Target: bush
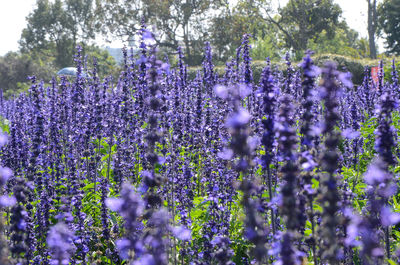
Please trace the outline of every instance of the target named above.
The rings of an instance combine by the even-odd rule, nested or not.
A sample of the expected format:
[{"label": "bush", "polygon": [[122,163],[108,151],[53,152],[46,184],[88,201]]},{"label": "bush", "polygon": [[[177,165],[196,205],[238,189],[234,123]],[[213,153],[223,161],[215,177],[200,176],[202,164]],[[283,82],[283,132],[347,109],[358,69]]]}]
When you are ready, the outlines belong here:
[{"label": "bush", "polygon": [[[381,59],[384,64],[385,80],[391,83],[392,61],[393,58],[383,56],[382,58],[374,60],[368,59],[356,59],[351,57],[333,54],[323,54],[319,55],[315,55],[313,59],[316,65],[322,68],[327,61],[333,61],[337,63],[338,70],[352,73],[352,80],[355,85],[361,85],[363,81],[364,70],[366,66],[378,66]],[[258,83],[263,69],[266,65],[266,61],[253,61],[251,65],[253,73],[254,82]],[[202,70],[202,67],[190,67],[188,70],[188,77],[191,79],[195,78],[197,70]],[[286,64],[282,62],[278,62],[272,61],[273,68],[277,67],[280,71],[281,69],[285,75]],[[224,72],[225,66],[217,66],[215,68],[217,73],[221,76]],[[396,67],[398,73],[400,70],[400,58],[395,58],[396,62]],[[292,62],[292,66],[296,68],[299,62]]]},{"label": "bush", "polygon": [[29,83],[27,77],[32,75],[36,75],[39,80],[50,80],[55,71],[51,64],[46,62],[34,60],[30,55],[13,52],[10,52],[0,58],[0,88],[5,92],[4,95],[8,95],[13,94],[22,89],[25,85]]},{"label": "bush", "polygon": [[361,62],[361,60],[353,59],[354,58],[339,55],[325,54],[321,54],[323,55],[319,55],[314,59],[317,66],[321,67],[328,61],[332,61],[336,62],[338,66],[338,70],[343,71],[348,71],[352,73],[352,79],[353,83],[357,85],[361,85],[363,80],[364,69],[366,65]]}]

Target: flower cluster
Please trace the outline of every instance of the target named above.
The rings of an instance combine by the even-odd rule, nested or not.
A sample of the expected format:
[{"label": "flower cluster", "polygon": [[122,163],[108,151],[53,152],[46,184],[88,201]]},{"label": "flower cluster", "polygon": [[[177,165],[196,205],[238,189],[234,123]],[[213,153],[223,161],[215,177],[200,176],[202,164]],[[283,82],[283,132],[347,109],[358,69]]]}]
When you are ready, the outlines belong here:
[{"label": "flower cluster", "polygon": [[286,56],[286,67],[283,71],[268,59],[261,74],[253,69],[251,55],[251,35],[245,35],[235,59],[227,63],[223,74],[215,67],[211,43],[205,44],[202,68],[194,69],[187,67],[183,50],[178,48],[176,58],[160,56],[157,37],[147,29],[143,20],[140,33],[139,53],[126,49],[120,75],[114,78],[99,76],[100,61],[85,58],[83,49],[78,46],[75,60],[78,71],[76,77],[59,76],[48,82],[31,77],[31,88],[27,91],[6,100],[0,92],[0,126],[4,132],[0,137],[0,264],[226,264],[304,264],[311,261],[315,264],[378,264],[386,262],[399,263],[397,224],[399,220],[397,178],[399,149],[396,129],[400,128],[397,102],[399,87],[397,70],[392,64],[392,79],[383,78],[383,64],[380,65],[379,82],[375,85],[367,67],[363,83],[353,87],[349,73],[340,73],[332,62],[319,69],[312,60],[312,52],[308,52],[298,67]]}]

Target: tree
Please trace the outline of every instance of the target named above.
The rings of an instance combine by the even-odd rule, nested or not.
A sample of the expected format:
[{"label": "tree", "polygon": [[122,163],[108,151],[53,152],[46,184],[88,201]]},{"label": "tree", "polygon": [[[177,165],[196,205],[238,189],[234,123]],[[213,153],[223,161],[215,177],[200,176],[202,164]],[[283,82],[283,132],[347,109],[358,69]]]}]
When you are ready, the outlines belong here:
[{"label": "tree", "polygon": [[56,63],[60,65],[64,64],[68,65],[72,60],[72,52],[63,48],[68,45],[67,44],[69,40],[69,33],[64,29],[67,22],[67,18],[66,14],[63,10],[61,1],[57,1],[53,4],[46,0],[38,0],[36,9],[27,17],[27,27],[23,31],[19,43],[22,52],[27,53],[29,52],[35,56],[40,57],[48,57],[52,56],[51,51],[55,49],[60,52],[56,57]]},{"label": "tree", "polygon": [[378,17],[379,27],[381,31],[383,31],[386,37],[386,45],[389,53],[393,53],[399,55],[400,55],[400,0],[386,0],[381,4],[379,5],[378,10]]},{"label": "tree", "polygon": [[121,71],[121,69],[117,64],[117,63],[113,57],[109,54],[109,52],[94,45],[90,45],[86,47],[85,54],[88,60],[87,64],[88,64],[89,69],[92,61],[93,63],[93,58],[96,58],[97,62],[97,67],[98,75],[101,79],[102,78],[109,76],[118,77]]},{"label": "tree", "polygon": [[211,43],[213,47],[213,52],[217,60],[226,61],[228,57],[234,54],[235,49],[240,43],[240,37],[238,37],[234,34],[232,34],[233,30],[236,27],[233,26],[236,20],[234,16],[231,13],[228,7],[218,15],[213,17],[211,21],[210,35],[211,39]]},{"label": "tree", "polygon": [[253,60],[264,60],[268,57],[272,60],[279,60],[281,59],[283,55],[282,51],[279,47],[279,44],[276,38],[274,38],[272,34],[265,34],[263,38],[261,34],[258,34],[259,37],[253,41],[252,40],[251,46],[252,44],[251,56]]},{"label": "tree", "polygon": [[[218,59],[225,62],[230,57],[235,56],[235,51],[240,46],[244,34],[250,34],[253,39],[259,39],[260,41],[266,39],[276,39],[276,31],[262,19],[259,13],[259,5],[264,4],[264,7],[267,3],[256,0],[258,1],[239,0],[233,8],[228,5],[221,7],[220,12],[211,19],[211,26],[209,31],[210,33],[211,41]],[[257,54],[261,54],[260,50]],[[261,47],[262,45],[257,46]]]},{"label": "tree", "polygon": [[95,26],[95,13],[93,0],[65,0],[65,10],[67,13],[68,30],[69,28],[73,42],[74,48],[79,40],[84,46],[89,40],[94,40],[96,31]]},{"label": "tree", "polygon": [[349,56],[357,58],[364,58],[370,56],[368,45],[368,41],[365,39],[359,39],[358,32],[349,28],[345,22],[342,22],[342,24],[336,31],[334,38],[328,38],[328,37],[325,31],[322,32],[317,40],[310,40],[308,43],[308,49],[312,50],[318,54],[328,53]]},{"label": "tree", "polygon": [[[54,64],[55,57],[43,58],[34,58],[29,54],[18,52],[10,52],[0,58],[0,88],[4,91],[6,96],[14,94],[27,87],[29,87],[30,82],[27,78],[30,76],[35,75],[38,80],[42,80],[45,82],[49,82],[56,74],[59,69]],[[118,76],[120,70],[113,57],[111,57],[107,51],[95,46],[91,45],[86,47],[87,63],[89,70],[94,57],[97,59],[97,68],[99,77],[103,78],[110,75]]]},{"label": "tree", "polygon": [[[260,4],[259,13],[264,20],[275,25],[280,31],[286,47],[293,50],[297,55],[301,57],[308,44],[309,40],[318,40],[322,32],[325,32],[327,38],[331,39],[335,36],[335,32],[340,23],[339,19],[341,15],[342,11],[338,4],[333,3],[333,0],[289,0],[286,6],[278,9],[279,16],[275,17],[271,16],[273,12],[269,5],[265,5]],[[258,0],[261,3],[266,1],[264,0]]]},{"label": "tree", "polygon": [[142,18],[146,24],[156,27],[157,32],[155,40],[160,47],[164,47],[175,52],[178,46],[183,46],[188,64],[198,64],[202,57],[202,51],[205,39],[208,37],[208,30],[209,19],[213,14],[222,5],[227,4],[222,1],[200,0],[167,0],[163,1],[151,0],[142,0],[138,1],[126,0],[106,0],[102,1],[97,1],[97,13],[101,19],[101,23],[106,26],[107,31],[102,32],[126,40],[133,37],[139,30]]},{"label": "tree", "polygon": [[339,24],[339,18],[342,12],[340,8],[337,4],[333,4],[333,0],[322,0],[318,1],[312,0],[290,0],[288,4],[283,8],[280,11],[281,18],[279,22],[285,28],[282,31],[288,44],[288,47],[292,48],[296,51],[304,51],[307,47],[308,40],[313,39],[317,39],[322,31],[324,30],[329,38],[333,38],[335,34],[335,29]]},{"label": "tree", "polygon": [[375,59],[377,58],[377,54],[375,42],[375,37],[377,25],[377,13],[376,0],[367,0],[368,6],[368,38],[369,42],[370,58]]},{"label": "tree", "polygon": [[38,58],[43,56],[51,57],[55,51],[55,64],[59,67],[69,66],[73,64],[73,56],[75,48],[78,43],[84,46],[89,42],[94,39],[95,35],[94,18],[94,12],[92,0],[57,0],[53,1],[47,0],[38,0],[37,5],[33,12],[27,16],[27,26],[23,31],[19,42],[22,53],[30,52]]},{"label": "tree", "polygon": [[0,87],[5,93],[5,95],[9,95],[14,93],[21,88],[23,83],[27,83],[29,82],[27,78],[28,76],[35,75],[39,79],[49,80],[55,72],[55,70],[52,65],[48,62],[34,59],[27,54],[23,54],[15,52],[10,52],[0,58]]},{"label": "tree", "polygon": [[144,15],[143,9],[143,5],[142,1],[120,0],[96,0],[95,9],[95,14],[97,18],[96,23],[95,21],[96,28],[99,28],[103,36],[108,40],[116,38],[126,41],[133,37],[140,29],[141,19]]}]

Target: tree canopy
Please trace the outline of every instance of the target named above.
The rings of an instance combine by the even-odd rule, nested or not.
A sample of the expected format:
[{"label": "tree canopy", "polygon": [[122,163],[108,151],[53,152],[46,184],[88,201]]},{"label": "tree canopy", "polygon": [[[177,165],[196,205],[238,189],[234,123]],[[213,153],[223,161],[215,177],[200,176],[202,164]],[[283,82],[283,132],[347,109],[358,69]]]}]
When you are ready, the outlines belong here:
[{"label": "tree canopy", "polygon": [[23,30],[20,41],[21,52],[29,52],[42,57],[55,57],[55,64],[59,67],[71,66],[73,63],[73,55],[77,44],[81,44],[85,48],[95,37],[93,0],[57,0],[53,1],[45,0],[38,0],[36,8],[27,16],[27,27]]},{"label": "tree canopy", "polygon": [[52,65],[45,61],[33,59],[30,55],[26,54],[22,54],[18,52],[10,52],[0,58],[0,88],[7,93],[4,95],[8,95],[7,91],[15,91],[23,88],[25,86],[23,84],[28,82],[27,76],[36,75],[40,79],[46,80],[50,80],[55,69]]},{"label": "tree canopy", "polygon": [[236,47],[240,42],[241,36],[245,33],[250,33],[253,38],[269,39],[270,46],[284,48],[292,51],[300,56],[308,48],[309,42],[318,43],[318,40],[322,35],[324,39],[333,39],[338,29],[343,28],[344,22],[340,20],[342,11],[339,5],[334,3],[333,0],[291,0],[283,7],[276,10],[272,8],[271,1],[265,0],[253,0],[249,1],[239,0],[233,10],[229,9],[213,19],[213,24],[212,31],[218,52],[227,47],[227,43],[235,43]]},{"label": "tree canopy", "polygon": [[136,1],[124,0],[107,0],[103,1],[99,1],[97,8],[99,16],[104,26],[104,33],[110,34],[126,40],[133,37],[138,31],[142,22],[154,27],[157,33],[155,39],[160,47],[175,52],[179,46],[183,47],[188,61],[192,64],[197,64],[201,62],[201,53],[205,40],[209,37],[208,30],[212,12],[218,11],[223,6],[228,4],[222,1],[200,0],[168,0],[164,1],[148,0],[140,0]]},{"label": "tree canopy", "polygon": [[186,62],[190,65],[199,65],[202,61],[204,42],[210,40],[215,54],[214,58],[222,62],[234,57],[244,34],[249,34],[255,50],[251,53],[258,59],[265,57],[279,58],[289,51],[295,54],[298,60],[307,49],[311,48],[318,52],[327,52],[363,57],[368,49],[355,31],[350,29],[341,17],[342,11],[339,5],[332,0],[289,0],[285,6],[273,9],[272,0],[239,0],[235,1],[223,0],[214,1],[208,0],[134,0],[38,0],[36,8],[27,18],[28,25],[22,32],[20,43],[22,52],[31,52],[35,58],[54,58],[54,64],[60,67],[71,66],[76,44],[81,44],[84,49],[94,43],[97,36],[107,40],[118,39],[125,41],[135,39],[143,23],[155,33],[155,39],[159,47],[169,55],[174,54],[179,46],[183,48]]},{"label": "tree canopy", "polygon": [[393,53],[399,55],[400,55],[400,0],[384,0],[382,4],[379,5],[378,10],[378,14],[379,26],[380,30],[384,33],[386,41],[387,48],[389,53]]}]

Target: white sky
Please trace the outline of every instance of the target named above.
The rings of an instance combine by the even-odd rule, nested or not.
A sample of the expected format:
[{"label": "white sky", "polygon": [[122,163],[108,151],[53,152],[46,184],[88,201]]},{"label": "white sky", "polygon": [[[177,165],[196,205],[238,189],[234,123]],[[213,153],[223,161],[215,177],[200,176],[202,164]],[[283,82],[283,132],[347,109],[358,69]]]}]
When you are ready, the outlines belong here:
[{"label": "white sky", "polygon": [[18,50],[18,41],[20,38],[22,31],[26,25],[25,17],[33,10],[36,0],[0,0],[1,5],[0,12],[0,55],[3,55],[10,50],[14,51]]},{"label": "white sky", "polygon": [[[26,24],[25,18],[34,8],[36,0],[0,0],[1,5],[0,12],[0,57],[10,50],[14,51],[18,50],[18,40],[20,39],[21,33]],[[343,10],[343,18],[345,18],[349,26],[359,32],[361,37],[367,37],[367,4],[366,0],[335,0],[335,2],[339,4]],[[286,4],[288,0],[274,0],[282,6]],[[378,46],[382,47],[382,42],[380,41]],[[112,44],[106,44],[110,46],[116,46]]]}]

